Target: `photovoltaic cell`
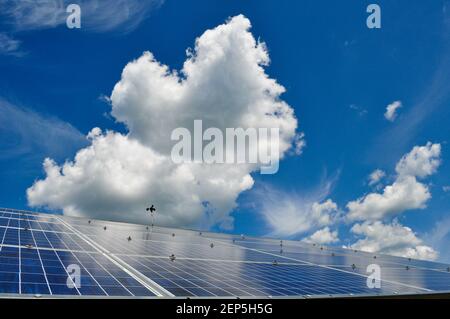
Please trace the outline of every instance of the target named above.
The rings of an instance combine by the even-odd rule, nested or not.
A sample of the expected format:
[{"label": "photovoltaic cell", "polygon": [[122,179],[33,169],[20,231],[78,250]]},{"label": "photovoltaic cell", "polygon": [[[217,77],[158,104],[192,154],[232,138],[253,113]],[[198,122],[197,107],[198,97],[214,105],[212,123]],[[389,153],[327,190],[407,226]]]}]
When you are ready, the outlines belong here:
[{"label": "photovoltaic cell", "polygon": [[[22,214],[13,211],[7,212],[0,213],[0,236],[1,240],[0,253],[0,293],[6,294],[59,295],[114,296],[154,296],[153,293],[120,267],[83,240],[55,218],[42,217],[38,215]],[[70,288],[66,282],[71,281],[68,270],[68,265],[78,265],[80,269],[80,287]]]},{"label": "photovoltaic cell", "polygon": [[[180,260],[173,262],[166,259],[135,257],[126,257],[126,261],[167,289],[177,295],[184,290],[188,291],[185,295],[194,296],[221,295],[230,296],[284,296],[338,294],[352,294],[373,293],[366,285],[366,278],[346,272],[341,272],[331,269],[301,264],[282,264],[274,265],[270,263],[245,263],[191,260]],[[421,291],[416,289],[406,289],[400,285],[387,284],[377,293],[395,293],[407,291],[413,293]]]},{"label": "photovoltaic cell", "polygon": [[[444,264],[383,255],[378,255],[346,249],[307,244],[302,242],[221,234],[143,225],[137,225],[45,214],[9,209],[0,209],[0,294],[21,295],[154,297],[196,297],[225,297],[236,296],[283,297],[414,294],[450,291],[450,269]],[[367,266],[375,263],[381,267],[381,288],[369,288]],[[70,268],[76,264],[80,270],[80,286],[73,287],[74,280]]]}]

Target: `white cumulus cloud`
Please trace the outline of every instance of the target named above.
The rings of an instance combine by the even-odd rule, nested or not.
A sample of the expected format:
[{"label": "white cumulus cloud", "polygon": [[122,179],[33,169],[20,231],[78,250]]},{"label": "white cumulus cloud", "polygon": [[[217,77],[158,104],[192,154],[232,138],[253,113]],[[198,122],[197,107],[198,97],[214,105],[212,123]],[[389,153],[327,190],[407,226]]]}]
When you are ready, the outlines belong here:
[{"label": "white cumulus cloud", "polygon": [[348,216],[351,220],[377,219],[381,219],[387,216],[391,216],[402,212],[406,210],[425,208],[425,204],[431,196],[427,186],[417,181],[415,177],[409,176],[397,180],[391,185],[386,186],[382,193],[371,193],[359,199],[352,201],[347,204],[347,208],[349,209]]},{"label": "white cumulus cloud", "polygon": [[[189,56],[180,72],[172,71],[168,67],[155,60],[152,53],[146,52],[138,59],[130,63],[124,68],[121,80],[115,86],[111,96],[112,114],[116,119],[126,124],[130,131],[130,136],[164,154],[168,154],[172,146],[168,141],[174,128],[183,127],[192,130],[194,119],[203,119],[203,127],[215,127],[225,131],[226,127],[261,128],[280,127],[280,151],[282,155],[292,145],[297,123],[291,107],[278,97],[286,90],[273,79],[269,78],[262,67],[270,63],[266,44],[256,41],[251,33],[247,31],[250,27],[250,21],[242,16],[238,16],[213,30],[209,30],[196,40],[195,49],[189,51]],[[296,146],[302,144],[296,140]]]},{"label": "white cumulus cloud", "polygon": [[395,221],[390,224],[385,224],[380,221],[370,222],[365,222],[361,224],[356,224],[352,227],[351,231],[357,235],[364,236],[366,237],[357,241],[357,242],[350,246],[350,248],[375,253],[381,253],[410,258],[430,260],[434,260],[438,257],[438,253],[432,248],[423,244],[423,241],[417,237],[415,233],[408,227],[402,225]]},{"label": "white cumulus cloud", "polygon": [[150,222],[143,209],[151,202],[158,208],[157,223],[167,225],[193,225],[204,217],[206,201],[213,208],[210,213],[211,222],[227,222],[229,218],[226,214],[234,207],[234,202],[238,194],[252,186],[253,181],[246,172],[232,166],[216,167],[207,167],[188,165],[174,165],[171,160],[136,141],[118,133],[113,132],[101,133],[95,128],[89,135],[92,139],[92,145],[78,152],[73,162],[67,162],[61,166],[47,158],[44,163],[46,178],[35,183],[27,192],[29,204],[33,206],[45,205],[54,208],[63,208],[65,214],[75,216],[88,216],[93,218],[129,221],[143,223]]},{"label": "white cumulus cloud", "polygon": [[396,215],[407,210],[416,209],[422,209],[426,207],[426,203],[431,197],[428,187],[424,184],[418,181],[417,178],[423,178],[435,172],[440,163],[440,144],[427,143],[424,147],[414,147],[412,151],[404,156],[398,163],[396,167],[397,177],[393,184],[386,186],[381,193],[370,193],[358,199],[347,204],[348,212],[347,217],[351,220],[375,220]]},{"label": "white cumulus cloud", "polygon": [[386,107],[386,111],[384,115],[385,118],[389,121],[393,122],[397,117],[397,113],[398,109],[402,107],[402,105],[401,101],[394,101],[394,102],[390,104]]},{"label": "white cumulus cloud", "polygon": [[429,142],[424,146],[415,146],[410,153],[403,156],[396,166],[396,171],[399,175],[404,176],[415,176],[420,178],[424,178],[435,173],[441,162],[440,158],[441,150],[441,145]]},{"label": "white cumulus cloud", "polygon": [[332,232],[328,226],[322,229],[318,230],[315,232],[310,236],[302,240],[304,242],[309,243],[313,243],[321,245],[331,244],[335,243],[339,241],[338,235],[338,231],[337,230],[333,231]]},{"label": "white cumulus cloud", "polygon": [[194,120],[201,119],[204,127],[280,128],[280,157],[299,142],[296,138],[297,121],[292,108],[279,98],[285,89],[266,74],[264,68],[270,61],[265,44],[257,41],[249,31],[251,25],[248,19],[240,15],[215,28],[207,31],[196,40],[194,49],[188,51],[188,57],[179,73],[157,61],[151,52],[145,52],[141,57],[125,66],[121,79],[115,86],[111,95],[112,115],[120,122],[125,123],[129,131],[126,135],[115,132],[103,132],[96,127],[88,135],[92,144],[78,152],[74,160],[59,165],[48,158],[44,164],[46,178],[37,181],[27,192],[30,205],[64,209],[64,214],[146,223],[149,219],[143,209],[152,202],[157,208],[156,223],[165,225],[206,227],[217,224],[225,228],[231,227],[233,222],[230,212],[236,207],[236,200],[240,193],[251,188],[254,182],[250,173],[259,169],[257,164],[200,164],[196,163],[174,164],[170,156],[172,144],[170,137],[172,130],[179,127],[192,128]]}]

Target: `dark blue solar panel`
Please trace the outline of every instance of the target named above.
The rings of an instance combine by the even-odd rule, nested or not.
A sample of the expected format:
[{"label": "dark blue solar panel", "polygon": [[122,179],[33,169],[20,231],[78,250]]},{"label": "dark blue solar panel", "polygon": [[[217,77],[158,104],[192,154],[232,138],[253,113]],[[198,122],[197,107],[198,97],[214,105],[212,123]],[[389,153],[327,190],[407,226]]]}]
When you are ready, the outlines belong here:
[{"label": "dark blue solar panel", "polygon": [[[125,261],[168,290],[175,294],[201,296],[213,295],[224,296],[265,296],[269,295],[276,296],[311,295],[336,294],[373,294],[375,291],[366,287],[366,278],[345,272],[340,272],[336,270],[298,264],[281,264],[275,265],[268,263],[245,263],[210,261],[188,260],[177,260],[173,262],[167,259],[136,257],[126,257]],[[376,292],[385,294],[402,293],[418,293],[420,290],[394,284],[386,283]],[[182,289],[190,293],[183,292]]]},{"label": "dark blue solar panel", "polygon": [[[360,295],[425,293],[436,291],[450,291],[450,274],[445,264],[367,253],[339,248],[323,247],[299,242],[260,238],[247,238],[239,236],[119,223],[0,209],[0,293],[7,294],[113,296],[199,296],[203,297],[224,296],[287,296]],[[381,266],[382,288],[368,288],[367,283],[367,268],[371,263]],[[74,288],[67,286],[70,265],[78,265],[80,269],[80,286]]]},{"label": "dark blue solar panel", "polygon": [[[37,215],[22,214],[12,211],[0,211],[0,293],[7,294],[57,295],[128,296],[154,296],[154,293],[135,279],[118,265],[106,257],[94,247],[74,233],[56,218]],[[70,280],[68,270],[69,265],[76,265],[80,267],[80,284],[78,288],[66,283]]]}]

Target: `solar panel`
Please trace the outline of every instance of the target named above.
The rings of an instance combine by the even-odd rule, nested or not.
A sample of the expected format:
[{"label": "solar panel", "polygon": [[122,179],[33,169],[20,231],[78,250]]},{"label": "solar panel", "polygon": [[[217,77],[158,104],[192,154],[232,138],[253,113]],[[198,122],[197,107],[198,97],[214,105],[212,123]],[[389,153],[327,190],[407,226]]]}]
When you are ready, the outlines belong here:
[{"label": "solar panel", "polygon": [[[450,291],[450,267],[444,264],[383,255],[377,255],[347,249],[306,244],[296,241],[249,237],[143,225],[139,225],[54,215],[9,209],[0,209],[0,294],[16,296],[89,296],[152,297],[306,297],[417,294]],[[367,284],[369,274],[366,268],[374,263],[381,268],[381,287],[373,288]],[[74,269],[78,270],[78,278],[74,274]]]}]

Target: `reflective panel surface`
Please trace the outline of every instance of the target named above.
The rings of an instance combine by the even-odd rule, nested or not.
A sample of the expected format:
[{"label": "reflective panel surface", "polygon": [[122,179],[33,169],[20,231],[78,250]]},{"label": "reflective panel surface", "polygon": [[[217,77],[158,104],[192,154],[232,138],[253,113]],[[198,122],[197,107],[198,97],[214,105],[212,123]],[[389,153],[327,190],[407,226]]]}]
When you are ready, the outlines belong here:
[{"label": "reflective panel surface", "polygon": [[[137,225],[29,212],[10,209],[0,209],[0,294],[20,295],[155,297],[235,297],[257,296],[262,297],[320,297],[327,296],[417,294],[450,291],[450,267],[444,264],[362,252],[345,249],[306,244],[302,242],[221,234],[143,225]],[[381,279],[380,287],[373,287],[373,278],[367,268],[371,265],[379,266]]]}]

